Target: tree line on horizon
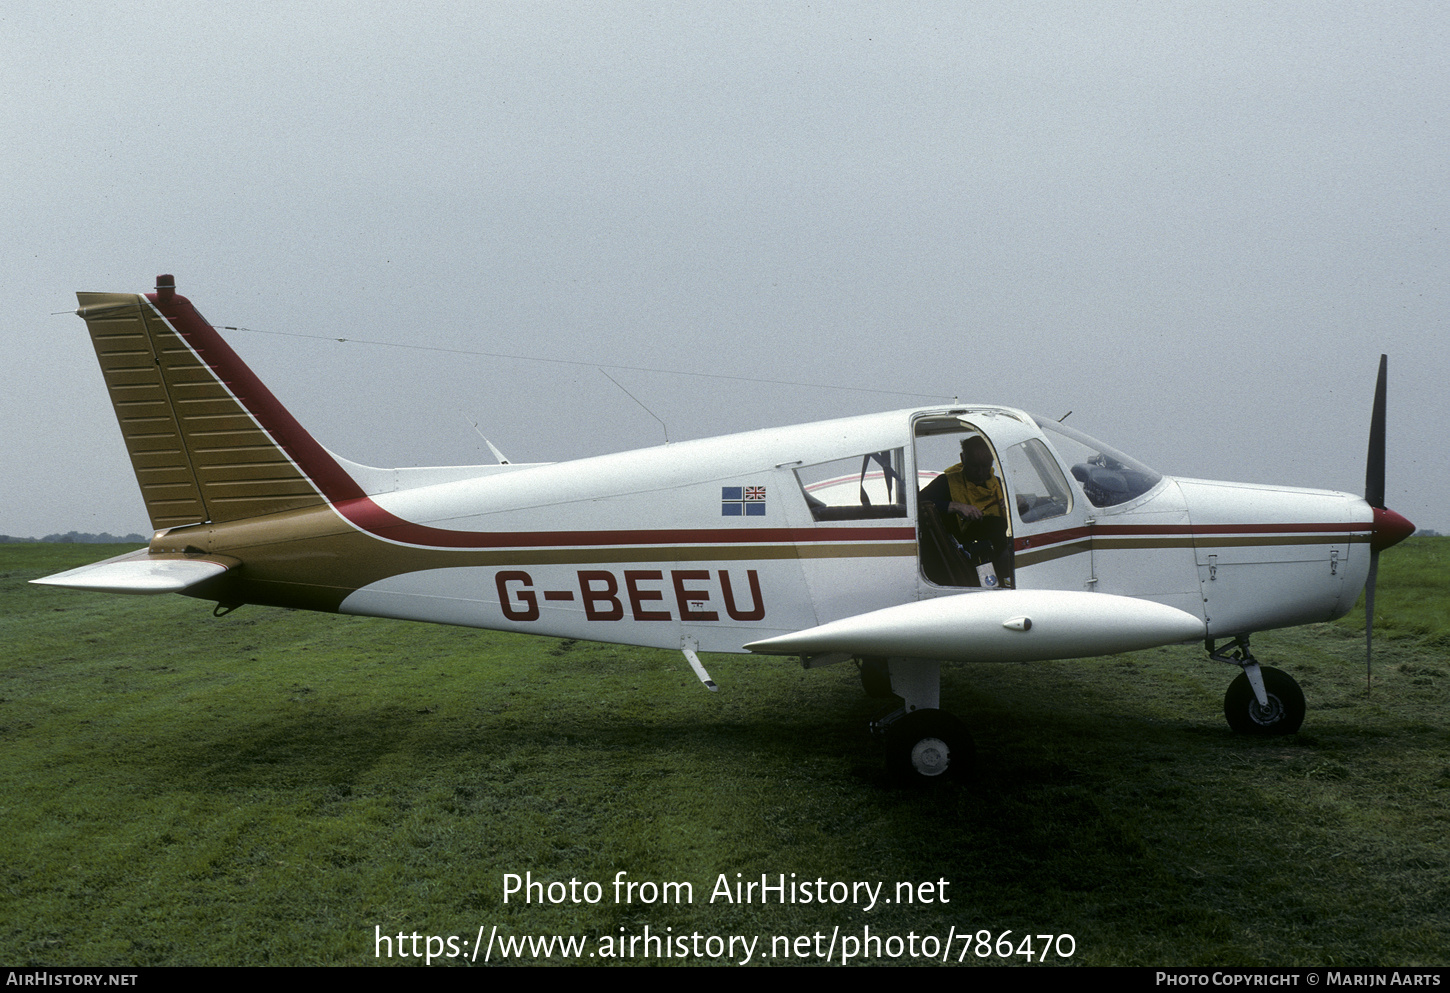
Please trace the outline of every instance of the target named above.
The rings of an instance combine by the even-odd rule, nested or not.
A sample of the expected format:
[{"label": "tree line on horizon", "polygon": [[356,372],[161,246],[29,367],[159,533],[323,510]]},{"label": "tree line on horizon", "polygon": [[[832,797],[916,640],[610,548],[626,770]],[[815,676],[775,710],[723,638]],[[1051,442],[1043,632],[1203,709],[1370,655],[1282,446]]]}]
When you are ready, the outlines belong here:
[{"label": "tree line on horizon", "polygon": [[57,533],[47,535],[42,538],[0,535],[0,544],[9,543],[35,543],[39,542],[60,543],[132,544],[146,545],[150,539],[136,532],[119,537],[106,532],[98,534],[71,531],[63,534]]}]

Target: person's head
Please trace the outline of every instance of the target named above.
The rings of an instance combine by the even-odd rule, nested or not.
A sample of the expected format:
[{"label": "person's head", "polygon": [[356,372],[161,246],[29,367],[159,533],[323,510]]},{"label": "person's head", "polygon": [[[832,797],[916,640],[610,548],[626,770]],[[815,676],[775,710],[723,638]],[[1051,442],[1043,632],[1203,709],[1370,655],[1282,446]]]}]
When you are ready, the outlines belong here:
[{"label": "person's head", "polygon": [[976,485],[983,485],[991,478],[994,463],[990,448],[983,437],[973,435],[963,440],[961,447],[961,461],[964,477]]}]

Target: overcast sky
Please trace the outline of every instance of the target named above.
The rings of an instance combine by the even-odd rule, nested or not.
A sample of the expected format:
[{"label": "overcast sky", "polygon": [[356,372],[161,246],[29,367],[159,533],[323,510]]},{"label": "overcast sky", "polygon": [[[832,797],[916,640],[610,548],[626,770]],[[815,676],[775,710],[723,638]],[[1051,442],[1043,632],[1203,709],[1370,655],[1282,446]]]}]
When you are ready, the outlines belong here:
[{"label": "overcast sky", "polygon": [[1390,354],[1388,503],[1421,526],[1450,531],[1446,322],[1450,171],[1450,14],[1442,4],[964,3],[941,4],[541,3],[0,3],[1,229],[11,301],[4,378],[0,534],[150,530],[73,291],[147,292],[162,271],[217,325],[244,358],[322,444],[353,460],[379,466],[491,462],[473,422],[514,461],[557,460],[657,444],[665,433],[601,368],[665,422],[671,440],[935,402],[955,396],[1058,416],[1166,473],[1360,491],[1377,356]]}]

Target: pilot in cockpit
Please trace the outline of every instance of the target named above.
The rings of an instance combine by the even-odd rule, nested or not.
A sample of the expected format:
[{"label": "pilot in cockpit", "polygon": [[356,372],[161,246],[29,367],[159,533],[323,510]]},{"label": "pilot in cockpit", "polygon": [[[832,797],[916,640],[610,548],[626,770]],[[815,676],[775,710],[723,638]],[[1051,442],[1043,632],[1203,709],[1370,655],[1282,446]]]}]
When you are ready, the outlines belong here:
[{"label": "pilot in cockpit", "polygon": [[962,441],[961,462],[948,468],[921,492],[921,502],[933,504],[945,528],[976,566],[990,561],[1002,586],[1012,586],[1012,559],[1003,486],[994,473],[994,458],[985,438],[973,434]]}]

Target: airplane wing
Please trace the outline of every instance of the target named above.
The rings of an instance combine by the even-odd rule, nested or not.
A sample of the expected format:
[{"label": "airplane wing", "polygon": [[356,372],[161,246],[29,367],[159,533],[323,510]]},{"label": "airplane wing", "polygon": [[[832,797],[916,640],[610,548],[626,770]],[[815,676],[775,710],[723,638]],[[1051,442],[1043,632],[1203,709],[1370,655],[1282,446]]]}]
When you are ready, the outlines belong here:
[{"label": "airplane wing", "polygon": [[57,586],[90,591],[132,594],[154,594],[179,592],[221,575],[239,563],[224,556],[154,555],[144,548],[99,562],[30,581],[35,584]]},{"label": "airplane wing", "polygon": [[1207,631],[1203,619],[1176,608],[1146,600],[1094,592],[1014,589],[972,592],[913,602],[836,620],[820,626],[747,644],[745,649],[763,654],[806,655],[845,652],[853,655],[918,658],[957,662],[1037,661],[1105,655],[1203,639]]}]

